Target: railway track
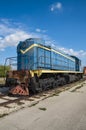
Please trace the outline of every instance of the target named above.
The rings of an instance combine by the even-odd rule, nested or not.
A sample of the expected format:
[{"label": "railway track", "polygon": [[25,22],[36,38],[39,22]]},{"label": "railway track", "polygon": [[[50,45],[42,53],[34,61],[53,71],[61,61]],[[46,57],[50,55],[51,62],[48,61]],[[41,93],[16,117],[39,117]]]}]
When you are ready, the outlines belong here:
[{"label": "railway track", "polygon": [[[83,85],[85,81],[83,78],[82,80],[69,84],[63,86],[59,86],[56,88],[42,92],[43,93],[39,93],[35,95],[26,96],[25,98],[25,96],[15,97],[11,96],[7,96],[9,95],[5,93],[7,92],[3,93],[1,93],[0,96],[0,117],[2,117],[4,115],[8,114],[12,112],[20,109],[26,107],[30,107],[35,105],[40,101],[45,99],[49,97],[55,96],[59,96],[59,93],[69,89],[73,87],[79,85],[77,84]],[[4,88],[5,87],[1,88],[4,89]]]}]

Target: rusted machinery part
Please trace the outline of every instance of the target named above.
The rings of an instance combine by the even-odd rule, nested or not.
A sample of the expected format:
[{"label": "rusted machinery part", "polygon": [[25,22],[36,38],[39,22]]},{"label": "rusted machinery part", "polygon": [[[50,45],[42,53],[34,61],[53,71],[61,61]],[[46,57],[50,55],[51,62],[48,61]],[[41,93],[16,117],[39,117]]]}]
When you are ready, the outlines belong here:
[{"label": "rusted machinery part", "polygon": [[9,92],[10,94],[15,95],[24,96],[28,96],[29,95],[29,91],[27,87],[25,87],[23,88],[22,86],[18,85],[16,87],[12,88]]},{"label": "rusted machinery part", "polygon": [[10,87],[11,88],[9,92],[9,94],[14,95],[23,95],[24,96],[29,95],[29,89],[28,91],[30,79],[31,76],[29,71],[25,71],[21,70],[23,71],[9,71],[7,74],[6,81],[6,85]]}]

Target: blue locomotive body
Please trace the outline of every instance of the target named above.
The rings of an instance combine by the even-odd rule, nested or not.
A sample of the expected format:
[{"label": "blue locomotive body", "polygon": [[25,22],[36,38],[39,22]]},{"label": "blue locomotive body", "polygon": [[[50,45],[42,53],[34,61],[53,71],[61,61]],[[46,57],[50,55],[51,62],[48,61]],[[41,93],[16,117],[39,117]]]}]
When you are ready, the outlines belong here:
[{"label": "blue locomotive body", "polygon": [[[10,93],[16,95],[14,94],[23,95],[29,95],[29,93],[30,92],[32,92],[34,93],[43,91],[60,86],[66,84],[76,81],[80,80],[82,78],[83,74],[80,70],[81,66],[81,62],[78,58],[74,56],[70,56],[63,53],[57,50],[56,50],[49,46],[45,45],[45,44],[44,40],[35,38],[31,38],[19,43],[17,47],[17,70],[15,71],[11,71],[7,73],[6,81],[6,85],[10,87],[11,86],[15,87],[12,89],[11,89]],[[29,92],[27,91],[29,90]]]},{"label": "blue locomotive body", "polygon": [[[80,71],[80,61],[77,57],[77,59],[75,57],[67,55],[50,47],[51,46],[45,46],[45,44],[44,40],[35,38],[31,38],[29,39],[28,39],[22,42],[20,42],[17,48],[17,62],[18,60],[17,64],[18,70],[33,70],[44,69],[57,70],[74,71]],[[76,68],[76,62],[78,66],[77,70]],[[75,61],[77,60],[77,62]]]}]

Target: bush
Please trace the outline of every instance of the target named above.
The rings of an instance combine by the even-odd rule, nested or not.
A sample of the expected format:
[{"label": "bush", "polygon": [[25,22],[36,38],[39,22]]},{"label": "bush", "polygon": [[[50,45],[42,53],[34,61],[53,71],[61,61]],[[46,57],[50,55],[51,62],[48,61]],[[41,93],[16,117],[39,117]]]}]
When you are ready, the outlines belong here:
[{"label": "bush", "polygon": [[0,77],[5,77],[6,76],[6,72],[12,69],[11,68],[10,66],[6,66],[0,65]]}]

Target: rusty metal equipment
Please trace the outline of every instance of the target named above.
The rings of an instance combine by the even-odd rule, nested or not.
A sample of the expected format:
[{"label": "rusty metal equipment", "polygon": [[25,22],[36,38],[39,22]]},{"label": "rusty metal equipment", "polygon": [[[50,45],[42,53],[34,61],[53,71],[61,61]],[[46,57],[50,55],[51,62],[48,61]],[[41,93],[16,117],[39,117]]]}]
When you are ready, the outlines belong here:
[{"label": "rusty metal equipment", "polygon": [[9,92],[10,94],[15,95],[21,95],[25,96],[29,95],[29,91],[27,87],[22,88],[22,86],[18,85],[16,87],[12,88]]},{"label": "rusty metal equipment", "polygon": [[6,86],[9,86],[7,87],[11,86],[9,93],[13,95],[23,95],[24,96],[29,95],[29,88],[28,90],[29,86],[30,72],[29,71],[25,71],[21,70],[23,71],[10,71],[7,73],[6,80],[7,78],[6,82]]},{"label": "rusty metal equipment", "polygon": [[86,77],[86,65],[83,69],[83,72]]}]

